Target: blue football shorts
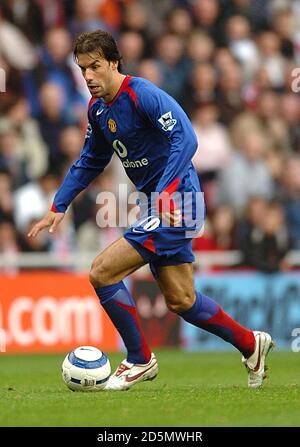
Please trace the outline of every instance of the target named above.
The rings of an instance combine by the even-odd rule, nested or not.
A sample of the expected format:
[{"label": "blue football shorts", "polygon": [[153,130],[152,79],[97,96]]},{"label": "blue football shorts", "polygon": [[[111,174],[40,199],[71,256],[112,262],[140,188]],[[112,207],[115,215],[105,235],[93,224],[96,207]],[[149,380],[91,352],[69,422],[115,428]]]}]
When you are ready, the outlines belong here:
[{"label": "blue football shorts", "polygon": [[[161,266],[168,266],[194,262],[195,258],[192,251],[192,238],[187,236],[186,229],[182,228],[176,228],[162,227],[161,223],[156,228],[148,218],[146,225],[138,222],[124,232],[124,238],[130,243],[132,247],[138,251],[145,261],[146,264],[148,262],[152,273],[156,278],[158,274],[158,268]],[[157,217],[157,223],[159,220]]]}]

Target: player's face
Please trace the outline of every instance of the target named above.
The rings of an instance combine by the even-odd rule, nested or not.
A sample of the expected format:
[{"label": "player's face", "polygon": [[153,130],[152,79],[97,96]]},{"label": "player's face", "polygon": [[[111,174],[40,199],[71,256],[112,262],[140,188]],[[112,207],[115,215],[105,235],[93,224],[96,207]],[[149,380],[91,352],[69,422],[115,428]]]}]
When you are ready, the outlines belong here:
[{"label": "player's face", "polygon": [[110,62],[103,58],[97,53],[93,52],[94,53],[83,54],[79,54],[77,58],[77,62],[81,70],[90,92],[92,96],[97,98],[102,97],[109,96],[110,92],[113,87],[114,76],[117,72],[117,62],[110,61]]}]

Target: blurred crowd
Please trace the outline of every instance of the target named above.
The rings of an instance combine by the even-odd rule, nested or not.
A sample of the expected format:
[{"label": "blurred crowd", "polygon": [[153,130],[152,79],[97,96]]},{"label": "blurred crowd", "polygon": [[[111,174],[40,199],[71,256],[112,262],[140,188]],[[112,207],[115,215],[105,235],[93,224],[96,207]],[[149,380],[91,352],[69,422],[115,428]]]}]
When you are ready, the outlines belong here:
[{"label": "blurred crowd", "polygon": [[69,166],[79,155],[83,143],[87,121],[86,109],[90,96],[80,72],[72,57],[73,39],[81,32],[100,28],[111,32],[117,40],[122,54],[125,73],[145,77],[172,95],[181,105],[191,119],[198,138],[198,149],[193,159],[205,194],[207,214],[204,236],[194,240],[194,250],[240,250],[243,254],[243,264],[267,272],[290,269],[284,257],[288,251],[300,249],[300,98],[300,0],[9,0],[0,1],[0,254],[47,251],[59,255],[72,252],[99,251],[122,234],[122,227],[99,229],[96,220],[99,210],[96,198],[100,191],[117,191],[119,182],[127,182],[122,166],[114,159],[105,172],[83,193],[76,198],[59,231],[50,239],[46,232],[33,240],[26,237],[28,230],[49,208],[56,190]]}]

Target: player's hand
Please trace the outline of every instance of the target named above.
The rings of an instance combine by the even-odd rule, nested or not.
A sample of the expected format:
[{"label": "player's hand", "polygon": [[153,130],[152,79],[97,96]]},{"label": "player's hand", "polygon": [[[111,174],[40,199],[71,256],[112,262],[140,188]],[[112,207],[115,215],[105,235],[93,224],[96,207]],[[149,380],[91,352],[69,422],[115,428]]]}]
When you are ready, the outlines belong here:
[{"label": "player's hand", "polygon": [[49,232],[53,234],[59,224],[63,219],[65,215],[64,213],[50,211],[37,223],[36,223],[28,234],[29,238],[33,237],[32,238],[36,237],[39,232],[44,229],[50,227]]},{"label": "player's hand", "polygon": [[171,196],[168,192],[162,192],[158,197],[157,202],[157,206],[159,213],[160,217],[164,223],[168,226],[182,226],[182,215],[180,210],[176,208],[174,201]]},{"label": "player's hand", "polygon": [[173,227],[177,227],[182,225],[182,215],[180,211],[181,210],[173,210],[175,211],[166,212],[162,212],[161,215],[162,220],[168,225],[172,226]]}]

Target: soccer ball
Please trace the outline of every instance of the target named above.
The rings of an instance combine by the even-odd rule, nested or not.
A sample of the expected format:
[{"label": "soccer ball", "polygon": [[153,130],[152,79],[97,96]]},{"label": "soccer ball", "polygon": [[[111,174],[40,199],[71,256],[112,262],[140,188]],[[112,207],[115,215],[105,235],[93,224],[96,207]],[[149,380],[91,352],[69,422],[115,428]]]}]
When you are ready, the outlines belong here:
[{"label": "soccer ball", "polygon": [[103,352],[95,347],[89,346],[81,346],[68,353],[63,362],[62,367],[62,377],[68,388],[74,391],[98,391],[104,389],[107,381],[111,373],[111,368],[109,360]]}]

